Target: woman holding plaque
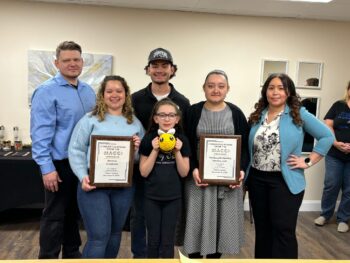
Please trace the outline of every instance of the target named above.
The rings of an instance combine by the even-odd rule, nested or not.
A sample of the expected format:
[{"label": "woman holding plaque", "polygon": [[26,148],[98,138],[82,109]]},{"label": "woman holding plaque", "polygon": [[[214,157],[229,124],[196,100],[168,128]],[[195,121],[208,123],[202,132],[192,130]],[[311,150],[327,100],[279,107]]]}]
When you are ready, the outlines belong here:
[{"label": "woman holding plaque", "polygon": [[[251,162],[248,168],[246,181],[252,206],[256,236],[255,247],[255,258],[298,258],[298,249],[295,231],[297,222],[298,212],[303,199],[305,184],[304,170],[319,162],[327,153],[333,142],[334,138],[329,128],[303,107],[302,108],[300,98],[296,93],[294,83],[287,74],[271,74],[265,82],[261,91],[261,97],[255,105],[255,110],[248,119],[251,126],[249,137],[249,147]],[[305,158],[301,155],[304,136],[305,131],[311,134],[317,141],[311,153]]]},{"label": "woman holding plaque", "polygon": [[166,98],[157,102],[152,111],[149,129],[142,140],[140,147],[140,172],[142,176],[146,178],[145,183],[145,199],[144,203],[147,232],[147,254],[148,258],[174,258],[174,243],[176,222],[180,211],[182,196],[182,189],[181,178],[187,177],[189,169],[189,163],[190,147],[187,139],[183,134],[181,122],[181,112],[179,108],[172,100]]},{"label": "woman holding plaque", "polygon": [[91,139],[91,135],[116,136],[132,136],[136,155],[140,144],[140,137],[143,137],[144,131],[141,123],[133,114],[130,96],[130,89],[125,80],[119,76],[106,76],[103,81],[97,95],[97,101],[94,110],[83,117],[77,124],[72,135],[69,146],[69,159],[71,167],[81,183],[78,187],[77,200],[87,233],[87,240],[83,252],[83,258],[116,258],[119,250],[122,230],[130,208],[134,191],[133,187],[117,188],[100,188],[90,185],[89,174],[90,163]]},{"label": "woman holding plaque", "polygon": [[245,170],[248,163],[248,149],[247,145],[248,125],[245,116],[237,106],[225,101],[226,96],[229,90],[228,78],[225,72],[221,70],[213,70],[206,76],[203,88],[206,100],[193,105],[188,110],[186,121],[187,134],[190,142],[192,154],[190,173],[191,177],[186,180],[185,187],[186,221],[184,243],[184,251],[188,254],[190,258],[220,258],[222,253],[229,254],[235,254],[239,253],[244,237],[243,226],[243,201],[242,188],[235,185],[222,186],[205,184],[201,181],[199,171],[199,151],[200,143],[199,139],[201,134],[236,135],[242,135],[241,159],[239,181],[243,180]]}]

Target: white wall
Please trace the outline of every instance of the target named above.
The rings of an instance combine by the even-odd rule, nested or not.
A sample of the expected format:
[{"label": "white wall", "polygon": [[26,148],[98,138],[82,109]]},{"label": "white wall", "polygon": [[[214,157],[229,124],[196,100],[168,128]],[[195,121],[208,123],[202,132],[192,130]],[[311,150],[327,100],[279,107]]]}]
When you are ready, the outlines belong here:
[{"label": "white wall", "polygon": [[[169,11],[144,10],[103,7],[8,1],[3,0],[0,4],[0,74],[1,78],[0,89],[0,125],[5,125],[10,140],[12,136],[11,128],[16,125],[20,127],[24,142],[30,142],[29,133],[29,109],[27,103],[27,51],[31,49],[52,50],[63,40],[73,40],[82,45],[84,52],[110,54],[114,56],[114,68],[113,73],[121,75],[127,79],[133,91],[143,88],[150,81],[143,71],[149,51],[157,47],[163,47],[170,50],[179,69],[177,75],[172,81],[178,90],[190,98],[192,103],[203,99],[201,86],[207,72],[217,68],[225,70],[230,78],[231,90],[227,99],[240,107],[248,117],[259,95],[261,59],[265,58],[289,60],[289,73],[292,78],[296,77],[296,64],[298,60],[324,61],[324,72],[321,90],[299,90],[302,95],[315,95],[321,97],[320,110],[320,118],[324,115],[333,102],[342,96],[347,82],[350,78],[350,53],[348,49],[350,42],[350,23],[338,22],[233,16]],[[322,191],[324,162],[307,171],[308,186],[305,197],[305,201],[319,200]]]}]

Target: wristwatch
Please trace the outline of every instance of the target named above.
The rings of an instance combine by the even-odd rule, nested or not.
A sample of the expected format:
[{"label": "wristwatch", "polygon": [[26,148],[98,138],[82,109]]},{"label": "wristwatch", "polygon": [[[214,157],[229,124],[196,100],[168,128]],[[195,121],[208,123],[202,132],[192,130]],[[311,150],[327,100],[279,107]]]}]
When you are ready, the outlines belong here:
[{"label": "wristwatch", "polygon": [[313,164],[310,158],[308,157],[304,159],[305,164],[309,167],[311,167]]}]

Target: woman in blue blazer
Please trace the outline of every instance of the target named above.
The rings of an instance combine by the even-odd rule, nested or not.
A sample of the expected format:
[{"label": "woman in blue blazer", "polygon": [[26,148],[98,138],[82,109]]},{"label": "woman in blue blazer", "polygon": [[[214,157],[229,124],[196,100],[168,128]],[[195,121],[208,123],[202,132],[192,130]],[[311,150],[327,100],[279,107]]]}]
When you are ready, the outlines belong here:
[{"label": "woman in blue blazer", "polygon": [[[250,130],[249,141],[250,164],[247,170],[246,184],[249,190],[255,225],[256,238],[255,253],[255,258],[298,258],[298,247],[295,233],[298,213],[304,195],[305,183],[304,170],[319,162],[327,153],[334,140],[333,135],[327,126],[301,106],[300,97],[296,94],[295,85],[287,74],[272,74],[265,82],[261,91],[261,97],[255,105],[255,110],[249,117]],[[305,158],[301,155],[305,131],[318,140],[311,153]]]}]

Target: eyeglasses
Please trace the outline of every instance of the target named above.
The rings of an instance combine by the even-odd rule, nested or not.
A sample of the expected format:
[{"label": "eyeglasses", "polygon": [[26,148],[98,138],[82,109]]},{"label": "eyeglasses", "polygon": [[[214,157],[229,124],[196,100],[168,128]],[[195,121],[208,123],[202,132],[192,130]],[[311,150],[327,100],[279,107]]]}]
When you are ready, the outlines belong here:
[{"label": "eyeglasses", "polygon": [[175,119],[177,115],[176,113],[171,113],[167,114],[163,113],[159,113],[155,115],[158,116],[160,119],[165,120],[167,118],[169,118],[171,120]]}]

